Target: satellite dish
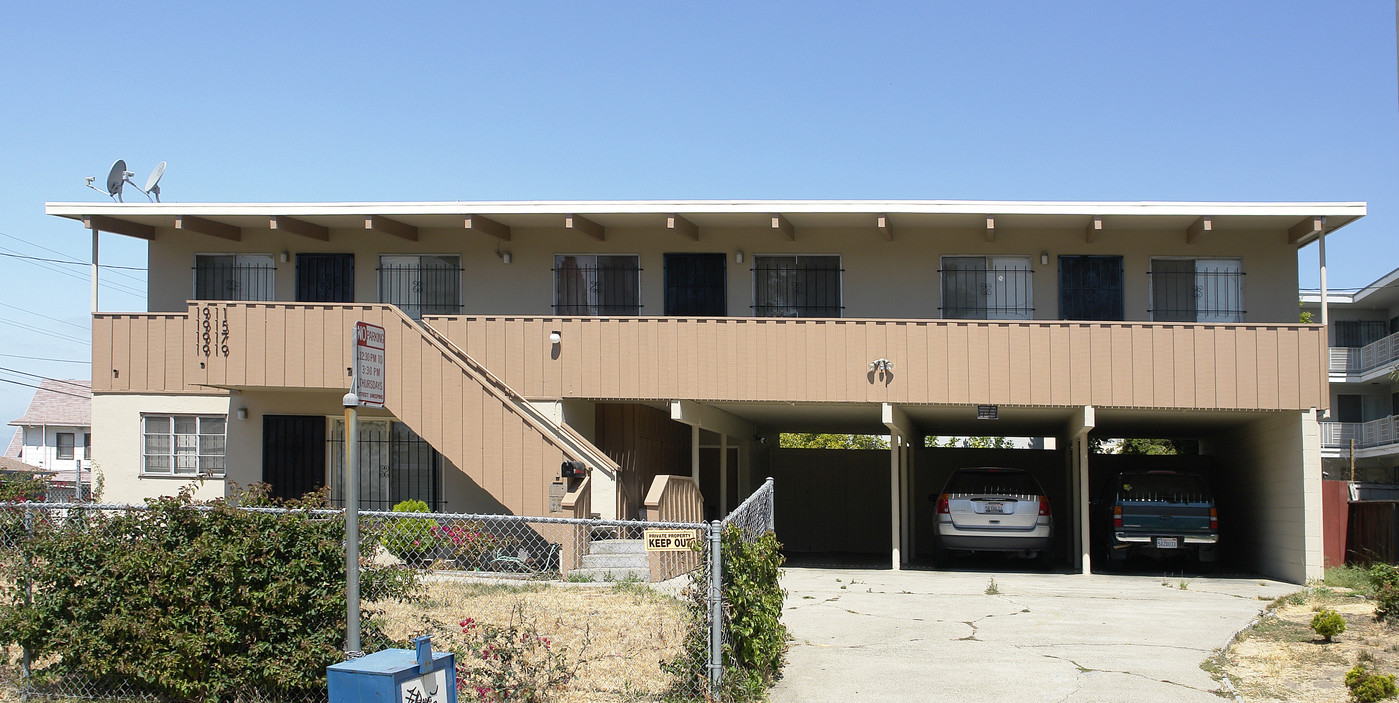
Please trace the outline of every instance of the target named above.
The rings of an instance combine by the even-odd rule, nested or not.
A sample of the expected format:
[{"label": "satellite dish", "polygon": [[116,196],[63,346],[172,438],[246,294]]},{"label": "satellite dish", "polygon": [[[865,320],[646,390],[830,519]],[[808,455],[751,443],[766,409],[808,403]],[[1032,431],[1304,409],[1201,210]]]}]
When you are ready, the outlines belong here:
[{"label": "satellite dish", "polygon": [[106,182],[107,191],[110,196],[115,197],[120,201],[123,184],[127,179],[126,163],[123,159],[119,159],[114,162],[109,172]]},{"label": "satellite dish", "polygon": [[167,162],[161,161],[153,170],[146,182],[145,187],[141,190],[149,196],[153,194],[155,197],[155,202],[160,202],[159,196],[160,192],[158,184],[166,168]]}]

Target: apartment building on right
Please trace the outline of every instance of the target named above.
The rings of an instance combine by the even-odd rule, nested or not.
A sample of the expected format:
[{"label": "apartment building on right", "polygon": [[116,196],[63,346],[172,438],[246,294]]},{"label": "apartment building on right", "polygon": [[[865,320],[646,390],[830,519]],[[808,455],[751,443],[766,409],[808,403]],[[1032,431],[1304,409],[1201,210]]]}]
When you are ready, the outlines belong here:
[{"label": "apartment building on right", "polygon": [[[1330,414],[1320,422],[1323,472],[1325,479],[1358,482],[1367,486],[1367,492],[1390,492],[1382,486],[1399,486],[1399,268],[1356,291],[1329,291],[1326,298],[1329,316],[1329,372]],[[1301,312],[1311,313],[1313,322],[1320,322],[1321,297],[1319,290],[1300,291]]]}]

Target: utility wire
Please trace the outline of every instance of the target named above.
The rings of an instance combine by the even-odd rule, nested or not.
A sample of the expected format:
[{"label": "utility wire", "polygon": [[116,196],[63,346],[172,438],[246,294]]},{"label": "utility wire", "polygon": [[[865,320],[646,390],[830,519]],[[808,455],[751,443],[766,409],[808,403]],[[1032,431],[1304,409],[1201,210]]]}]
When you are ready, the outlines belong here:
[{"label": "utility wire", "polygon": [[81,395],[48,388],[42,388],[36,385],[8,379],[0,378],[0,382],[8,383],[46,391],[61,395],[64,395],[90,400],[91,395]]},{"label": "utility wire", "polygon": [[[0,256],[43,262],[70,265],[87,266],[91,266],[91,262],[71,261],[45,258],[26,255],[0,252]],[[120,266],[108,264],[98,264],[99,268],[117,269],[126,270],[139,270],[144,271],[148,269],[141,267],[136,267]]]},{"label": "utility wire", "polygon": [[92,362],[89,360],[74,360],[51,358],[45,357],[27,356],[14,354],[0,353],[0,357],[6,357],[42,361],[60,363],[82,364],[86,365]]},{"label": "utility wire", "polygon": [[[81,259],[77,257],[13,235],[0,231],[0,235],[13,240],[24,243],[39,249],[64,257],[68,260],[81,263]],[[144,279],[136,276],[118,271],[117,274],[137,282],[144,283]],[[120,267],[123,268],[135,268],[133,267]],[[138,270],[146,271],[142,268]]]},{"label": "utility wire", "polygon": [[[80,330],[86,333],[91,330],[87,327],[55,318],[44,317],[58,323],[67,325]],[[43,315],[28,309],[4,303],[0,303],[1,306],[22,312],[39,316]]]},{"label": "utility wire", "polygon": [[[66,269],[57,267],[53,264],[36,261],[32,261],[34,265],[49,271],[77,280],[85,282],[91,281],[88,276],[80,275]],[[113,288],[141,297],[145,296],[144,292],[109,280],[106,285]],[[11,249],[0,247],[0,252],[9,251],[9,252],[18,253]]]},{"label": "utility wire", "polygon": [[5,367],[0,367],[0,371],[8,372],[41,379],[42,380],[55,382],[81,389],[82,390],[90,390],[90,385],[81,384],[70,381],[48,377]]},{"label": "utility wire", "polygon": [[24,323],[4,318],[0,318],[0,322],[2,322],[43,334],[66,340],[72,342],[90,346],[90,340],[77,338],[63,333],[48,330]]}]

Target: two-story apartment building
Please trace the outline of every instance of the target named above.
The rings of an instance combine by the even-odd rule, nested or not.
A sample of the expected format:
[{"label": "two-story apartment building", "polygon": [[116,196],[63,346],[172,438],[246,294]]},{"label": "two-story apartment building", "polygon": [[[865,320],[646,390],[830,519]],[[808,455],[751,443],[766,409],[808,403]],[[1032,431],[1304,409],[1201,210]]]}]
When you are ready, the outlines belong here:
[{"label": "two-story apartment building", "polygon": [[[1364,287],[1354,291],[1332,292],[1328,295],[1329,315],[1329,375],[1330,381],[1329,416],[1321,421],[1323,466],[1326,478],[1386,485],[1399,484],[1399,372],[1399,270],[1395,270]],[[1314,291],[1302,291],[1302,309],[1317,318],[1320,313],[1320,294]]]},{"label": "two-story apartment building", "polygon": [[[149,310],[93,315],[93,415],[110,499],[135,500],[202,479],[201,494],[222,495],[227,484],[265,481],[288,497],[323,484],[341,496],[344,424],[339,403],[349,384],[352,325],[363,320],[386,328],[386,408],[360,414],[361,495],[366,506],[385,507],[410,496],[446,510],[549,514],[562,460],[584,462],[592,514],[626,519],[643,513],[657,483],[672,475],[695,478],[711,516],[729,510],[766,474],[782,469],[779,518],[844,525],[899,566],[928,551],[933,494],[952,467],[950,451],[923,446],[926,435],[1055,436],[1057,449],[1019,453],[1047,486],[1066,562],[1087,569],[1091,558],[1092,436],[1198,438],[1218,493],[1227,555],[1237,567],[1296,581],[1321,574],[1319,410],[1327,407],[1324,329],[1296,318],[1297,249],[1365,215],[1360,203],[1156,203],[936,201],[593,201],[273,204],[48,204],[48,213],[149,242]],[[891,434],[887,460],[834,473],[775,449],[780,431]]]}]

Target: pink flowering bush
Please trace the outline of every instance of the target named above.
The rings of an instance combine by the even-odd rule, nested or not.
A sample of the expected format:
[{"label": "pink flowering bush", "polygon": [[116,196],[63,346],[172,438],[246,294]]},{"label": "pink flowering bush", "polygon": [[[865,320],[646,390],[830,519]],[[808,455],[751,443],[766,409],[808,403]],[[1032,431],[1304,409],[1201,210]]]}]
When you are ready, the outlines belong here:
[{"label": "pink flowering bush", "polygon": [[554,642],[525,617],[521,608],[516,606],[506,624],[483,623],[469,617],[459,623],[459,629],[450,645],[457,655],[457,680],[459,700],[492,703],[504,702],[543,703],[550,700],[575,677],[589,643],[587,635],[576,655],[566,646]]},{"label": "pink flowering bush", "polygon": [[484,525],[478,522],[465,522],[445,525],[434,525],[431,529],[432,538],[437,547],[437,553],[444,558],[453,559],[460,569],[488,569],[502,546],[502,540],[484,529]]}]

